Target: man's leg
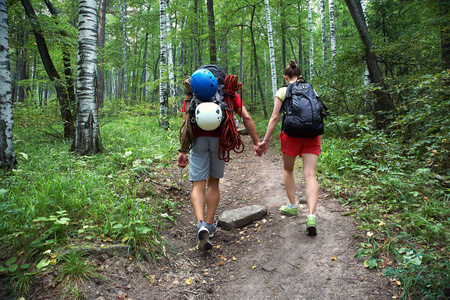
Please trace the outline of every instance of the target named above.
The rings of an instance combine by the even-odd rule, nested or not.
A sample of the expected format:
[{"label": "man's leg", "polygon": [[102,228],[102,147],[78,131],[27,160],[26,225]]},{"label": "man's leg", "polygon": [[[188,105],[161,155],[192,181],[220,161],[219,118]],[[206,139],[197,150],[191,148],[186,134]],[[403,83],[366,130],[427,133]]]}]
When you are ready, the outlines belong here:
[{"label": "man's leg", "polygon": [[206,223],[211,224],[214,222],[214,216],[218,206],[220,198],[219,179],[217,178],[210,177],[208,180],[208,185],[206,197]]},{"label": "man's leg", "polygon": [[204,220],[205,208],[206,201],[205,200],[205,196],[206,180],[201,180],[199,181],[194,181],[193,184],[191,195],[191,202],[197,222],[198,223]]}]

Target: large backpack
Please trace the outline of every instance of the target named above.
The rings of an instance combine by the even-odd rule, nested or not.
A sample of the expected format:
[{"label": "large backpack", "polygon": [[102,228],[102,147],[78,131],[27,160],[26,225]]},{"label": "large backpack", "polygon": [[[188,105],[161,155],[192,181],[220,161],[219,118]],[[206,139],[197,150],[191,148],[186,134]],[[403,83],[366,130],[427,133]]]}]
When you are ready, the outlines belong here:
[{"label": "large backpack", "polygon": [[287,85],[286,93],[286,97],[282,105],[280,112],[283,112],[282,130],[287,135],[293,137],[312,138],[324,134],[324,117],[323,104],[311,85],[305,82],[296,81]]},{"label": "large backpack", "polygon": [[[207,69],[215,75],[218,85],[218,91],[211,101],[217,101],[224,110],[222,115],[225,116],[221,126],[217,129],[217,134],[220,138],[219,145],[220,149],[218,155],[220,159],[228,162],[230,158],[229,153],[232,150],[237,153],[241,153],[244,149],[244,145],[235,125],[234,116],[234,99],[236,91],[242,90],[242,84],[238,82],[237,75],[226,74],[217,65],[205,65],[200,67]],[[186,100],[189,105],[186,109],[186,117],[180,129],[180,144],[182,152],[187,152],[194,146],[195,138],[193,127],[195,123],[195,108],[200,102],[193,93],[190,84],[190,76],[183,79],[183,85],[185,90]]]},{"label": "large backpack", "polygon": [[[225,78],[226,76],[222,69],[216,65],[208,64],[210,65],[204,65],[199,67],[199,69],[206,69],[212,72],[216,78],[218,84],[218,88],[217,92],[214,97],[206,100],[201,100],[193,95],[189,105],[189,113],[191,124],[196,125],[196,111],[199,104],[203,102],[212,102],[218,104],[222,111],[222,116],[226,116],[225,110],[233,110],[233,108],[228,108],[224,100],[226,93],[224,89]],[[220,131],[220,126],[215,130]]]}]

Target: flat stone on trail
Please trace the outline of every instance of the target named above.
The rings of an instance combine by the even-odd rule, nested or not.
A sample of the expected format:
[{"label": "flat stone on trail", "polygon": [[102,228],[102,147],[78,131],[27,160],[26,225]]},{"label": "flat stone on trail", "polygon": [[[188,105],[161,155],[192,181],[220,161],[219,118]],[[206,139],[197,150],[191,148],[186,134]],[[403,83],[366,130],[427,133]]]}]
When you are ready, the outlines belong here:
[{"label": "flat stone on trail", "polygon": [[267,214],[267,208],[263,206],[259,205],[254,205],[250,206],[247,206],[231,210],[224,211],[219,217],[218,224],[221,227],[226,230],[230,230],[234,228],[238,228],[246,225],[252,222],[259,220]]}]

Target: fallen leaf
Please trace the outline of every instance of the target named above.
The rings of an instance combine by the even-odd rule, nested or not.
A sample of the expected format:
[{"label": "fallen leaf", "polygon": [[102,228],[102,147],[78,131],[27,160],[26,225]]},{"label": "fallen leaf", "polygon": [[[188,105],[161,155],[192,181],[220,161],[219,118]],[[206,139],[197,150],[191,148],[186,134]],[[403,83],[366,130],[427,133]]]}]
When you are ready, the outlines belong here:
[{"label": "fallen leaf", "polygon": [[258,267],[254,265],[253,264],[252,269],[256,269]]},{"label": "fallen leaf", "polygon": [[401,284],[401,282],[400,281],[396,281],[396,283],[399,287]]},{"label": "fallen leaf", "polygon": [[191,285],[193,282],[194,281],[190,278],[185,281],[185,282],[187,285]]},{"label": "fallen leaf", "polygon": [[234,255],[232,258],[233,261],[236,261],[236,257]]},{"label": "fallen leaf", "polygon": [[222,245],[217,245],[216,247],[218,250],[221,246]]},{"label": "fallen leaf", "polygon": [[336,261],[337,260],[337,256],[335,256],[331,258],[332,261]]},{"label": "fallen leaf", "polygon": [[224,262],[222,259],[218,264],[218,266],[222,266],[224,263]]},{"label": "fallen leaf", "polygon": [[368,237],[372,237],[373,235],[373,233],[369,231],[368,230],[367,235]]}]

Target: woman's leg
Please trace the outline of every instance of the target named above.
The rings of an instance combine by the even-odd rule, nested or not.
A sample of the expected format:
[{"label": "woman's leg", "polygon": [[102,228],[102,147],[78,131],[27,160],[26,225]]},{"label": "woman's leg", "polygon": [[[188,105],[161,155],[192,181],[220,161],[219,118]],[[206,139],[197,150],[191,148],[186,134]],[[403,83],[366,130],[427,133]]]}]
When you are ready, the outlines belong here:
[{"label": "woman's leg", "polygon": [[314,215],[318,199],[318,183],[316,175],[316,171],[318,160],[318,156],[314,154],[304,153],[302,154],[303,166],[303,171],[306,184],[306,195],[308,203],[309,215]]},{"label": "woman's leg", "polygon": [[284,172],[283,171],[284,179],[284,183],[288,199],[290,203],[290,204],[294,205],[296,204],[295,197],[295,179],[293,171],[296,157],[294,156],[289,156],[283,153],[282,156]]}]

